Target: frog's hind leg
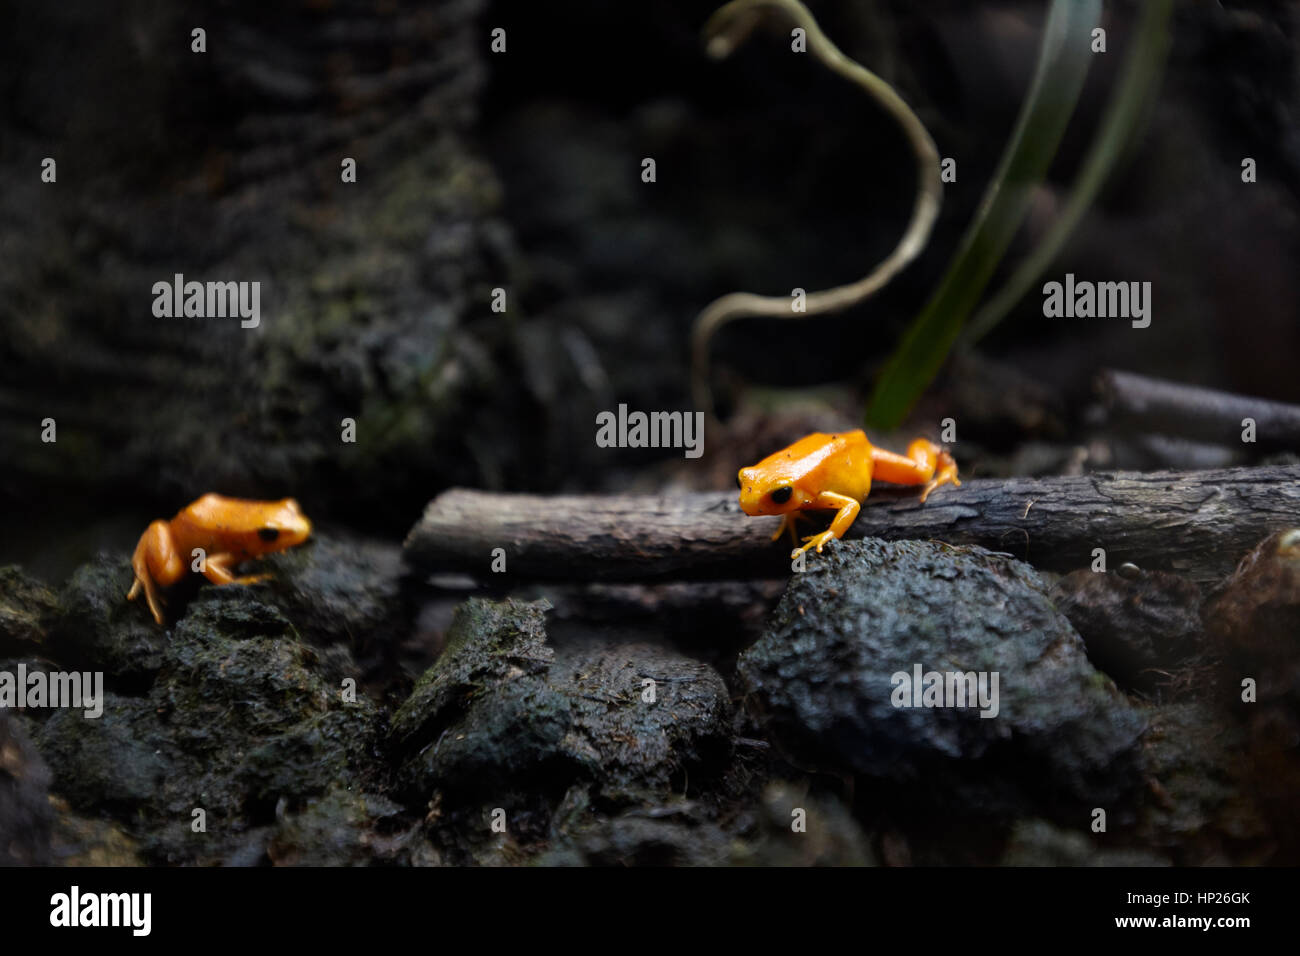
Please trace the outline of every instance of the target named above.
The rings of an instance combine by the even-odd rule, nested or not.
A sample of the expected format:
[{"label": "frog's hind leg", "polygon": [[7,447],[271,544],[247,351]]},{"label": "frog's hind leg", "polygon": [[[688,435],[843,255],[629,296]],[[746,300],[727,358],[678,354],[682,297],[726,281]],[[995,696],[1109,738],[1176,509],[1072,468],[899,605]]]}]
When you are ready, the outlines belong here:
[{"label": "frog's hind leg", "polygon": [[132,563],[135,579],[126,598],[133,601],[143,589],[150,610],[159,626],[165,623],[162,608],[164,602],[158,591],[159,584],[170,585],[184,575],[184,567],[175,551],[168,523],[160,520],[151,523],[141,537],[133,554]]},{"label": "frog's hind leg", "polygon": [[947,484],[959,485],[956,462],[947,451],[927,439],[918,438],[909,445],[906,456],[873,447],[872,453],[874,477],[887,482],[905,485],[924,484],[920,500],[923,504],[935,487]]},{"label": "frog's hind leg", "polygon": [[207,556],[203,572],[204,576],[213,583],[219,585],[227,585],[231,584],[246,585],[252,584],[269,578],[270,574],[263,574],[244,576],[235,576],[230,569],[241,560],[231,553],[219,553]]}]

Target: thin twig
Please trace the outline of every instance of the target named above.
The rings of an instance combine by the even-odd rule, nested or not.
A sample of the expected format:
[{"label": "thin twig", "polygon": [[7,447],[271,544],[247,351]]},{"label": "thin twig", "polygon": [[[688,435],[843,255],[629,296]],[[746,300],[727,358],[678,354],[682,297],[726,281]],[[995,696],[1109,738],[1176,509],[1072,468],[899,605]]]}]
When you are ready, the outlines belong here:
[{"label": "thin twig", "polygon": [[714,416],[709,376],[709,344],[717,330],[735,319],[760,316],[784,318],[809,318],[836,312],[862,302],[882,288],[920,253],[927,243],[942,202],[942,185],[938,149],[922,122],[888,83],[847,56],[824,34],[807,8],[797,0],[734,0],[714,12],[704,29],[709,55],[718,60],[729,55],[751,34],[764,8],[780,11],[805,31],[808,51],[827,67],[862,88],[900,124],[916,157],[917,189],[911,220],[895,249],[865,277],[853,283],[807,294],[804,312],[794,312],[789,296],[766,296],[740,292],[723,295],[705,307],[697,317],[692,334],[692,387],[696,408]]}]

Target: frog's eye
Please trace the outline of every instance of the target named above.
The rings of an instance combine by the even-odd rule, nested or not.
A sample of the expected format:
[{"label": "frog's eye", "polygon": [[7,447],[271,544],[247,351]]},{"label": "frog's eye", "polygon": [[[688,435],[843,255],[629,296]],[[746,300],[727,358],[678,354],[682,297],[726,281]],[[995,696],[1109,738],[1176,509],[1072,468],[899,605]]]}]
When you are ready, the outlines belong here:
[{"label": "frog's eye", "polygon": [[279,529],[270,527],[264,527],[257,530],[258,535],[261,540],[267,542],[273,542],[277,540],[280,533]]},{"label": "frog's eye", "polygon": [[792,486],[782,486],[773,490],[770,495],[771,500],[777,504],[784,504],[790,500],[792,493]]}]

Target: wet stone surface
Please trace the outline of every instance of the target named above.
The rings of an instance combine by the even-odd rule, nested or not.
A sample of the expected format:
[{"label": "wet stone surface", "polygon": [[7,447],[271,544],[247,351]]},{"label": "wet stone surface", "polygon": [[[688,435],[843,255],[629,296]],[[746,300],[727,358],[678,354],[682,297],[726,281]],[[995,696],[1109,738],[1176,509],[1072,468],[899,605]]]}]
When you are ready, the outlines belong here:
[{"label": "wet stone surface", "polygon": [[586,642],[555,649],[545,642],[544,603],[492,605],[473,598],[459,610],[444,654],[417,684],[409,700],[395,713],[389,739],[394,747],[411,754],[403,763],[403,778],[420,791],[459,785],[491,789],[532,779],[546,789],[563,789],[576,778],[596,781],[607,799],[628,798],[667,787],[689,769],[714,763],[728,749],[730,709],[726,684],[713,668],[661,647],[642,644]]},{"label": "wet stone surface", "polygon": [[[460,599],[431,644],[413,639],[419,595],[389,544],[323,535],[266,563],[271,579],[251,587],[215,587],[195,579],[169,592],[168,625],[158,629],[142,605],[124,601],[131,577],[127,554],[100,555],[51,589],[13,569],[0,574],[0,672],[102,669],[106,688],[99,718],[68,707],[0,714],[0,818],[24,836],[6,844],[11,857],[60,863],[282,865],[641,865],[834,865],[982,863],[1160,864],[1267,861],[1300,845],[1290,809],[1298,768],[1287,743],[1296,733],[1284,683],[1256,708],[1212,661],[1171,655],[1167,665],[1189,691],[1171,702],[1131,700],[1089,661],[1083,642],[1030,568],[1003,555],[934,543],[860,541],[834,544],[790,579],[760,638],[746,648],[733,628],[716,649],[689,613],[648,613],[645,594],[605,589],[592,616],[566,591],[567,613],[555,614],[546,600]],[[1207,620],[1220,669],[1289,662],[1289,645],[1251,643],[1249,624],[1285,622],[1293,604],[1291,554],[1273,540],[1220,592]],[[981,717],[978,695],[965,706],[895,707],[896,696],[919,664],[923,705],[928,672],[998,675],[995,717]],[[1105,840],[1089,828],[1096,807],[1108,812]]]},{"label": "wet stone surface", "polygon": [[1260,701],[1287,699],[1300,702],[1300,529],[1290,529],[1272,534],[1244,558],[1237,569],[1212,596],[1206,607],[1206,626],[1214,645],[1224,658],[1224,678],[1236,685],[1245,677],[1255,680]]},{"label": "wet stone surface", "polygon": [[1084,639],[1089,659],[1122,687],[1150,691],[1168,680],[1169,675],[1189,658],[1203,651],[1203,629],[1200,615],[1201,593],[1196,585],[1173,573],[1139,570],[1131,567],[1108,573],[1078,570],[1063,577],[1051,590],[1052,600]]},{"label": "wet stone surface", "polygon": [[6,711],[0,709],[0,866],[48,865],[52,862],[50,844],[53,813],[48,801],[48,790],[52,776],[40,755],[17,720],[12,719]]},{"label": "wet stone surface", "polygon": [[[740,656],[738,672],[784,750],[811,765],[897,784],[936,803],[974,810],[1014,806],[1025,799],[1025,785],[1047,804],[1075,805],[1117,798],[1136,786],[1143,719],[1107,679],[1089,664],[1080,638],[1050,601],[1037,574],[1023,563],[976,548],[955,548],[940,543],[863,541],[841,542],[809,561],[807,572],[794,575],[765,636]],[[993,672],[998,675],[997,716],[981,717],[979,706],[897,706],[900,673],[910,681],[919,672],[984,672],[991,692]]]}]

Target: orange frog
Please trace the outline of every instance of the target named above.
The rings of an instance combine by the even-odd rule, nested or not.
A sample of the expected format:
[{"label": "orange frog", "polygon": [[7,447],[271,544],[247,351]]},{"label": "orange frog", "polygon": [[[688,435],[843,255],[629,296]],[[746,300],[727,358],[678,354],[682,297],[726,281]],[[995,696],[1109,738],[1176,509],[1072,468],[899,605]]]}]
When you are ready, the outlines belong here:
[{"label": "orange frog", "polygon": [[934,488],[948,483],[959,486],[956,463],[948,452],[924,438],[915,439],[904,456],[874,447],[861,429],[833,434],[812,433],[788,447],[739,472],[740,506],[747,515],[783,515],[783,521],[771,539],[775,540],[788,530],[797,544],[796,522],[806,510],[833,510],[837,512],[828,530],[802,539],[807,543],[791,552],[792,558],[814,547],[819,554],[828,541],[842,537],[858,515],[861,501],[868,497],[873,477],[892,483],[908,485],[925,484],[920,499],[923,503]]},{"label": "orange frog", "polygon": [[301,543],[310,535],[311,525],[293,498],[276,501],[245,500],[207,494],[193,502],[169,521],[157,520],[149,525],[138,542],[132,560],[135,580],[126,598],[133,601],[143,589],[152,614],[160,626],[164,623],[158,588],[171,586],[184,577],[196,555],[195,549],[202,549],[202,574],[215,584],[251,584],[269,575],[233,576],[231,568],[243,561],[265,554],[285,550]]}]

